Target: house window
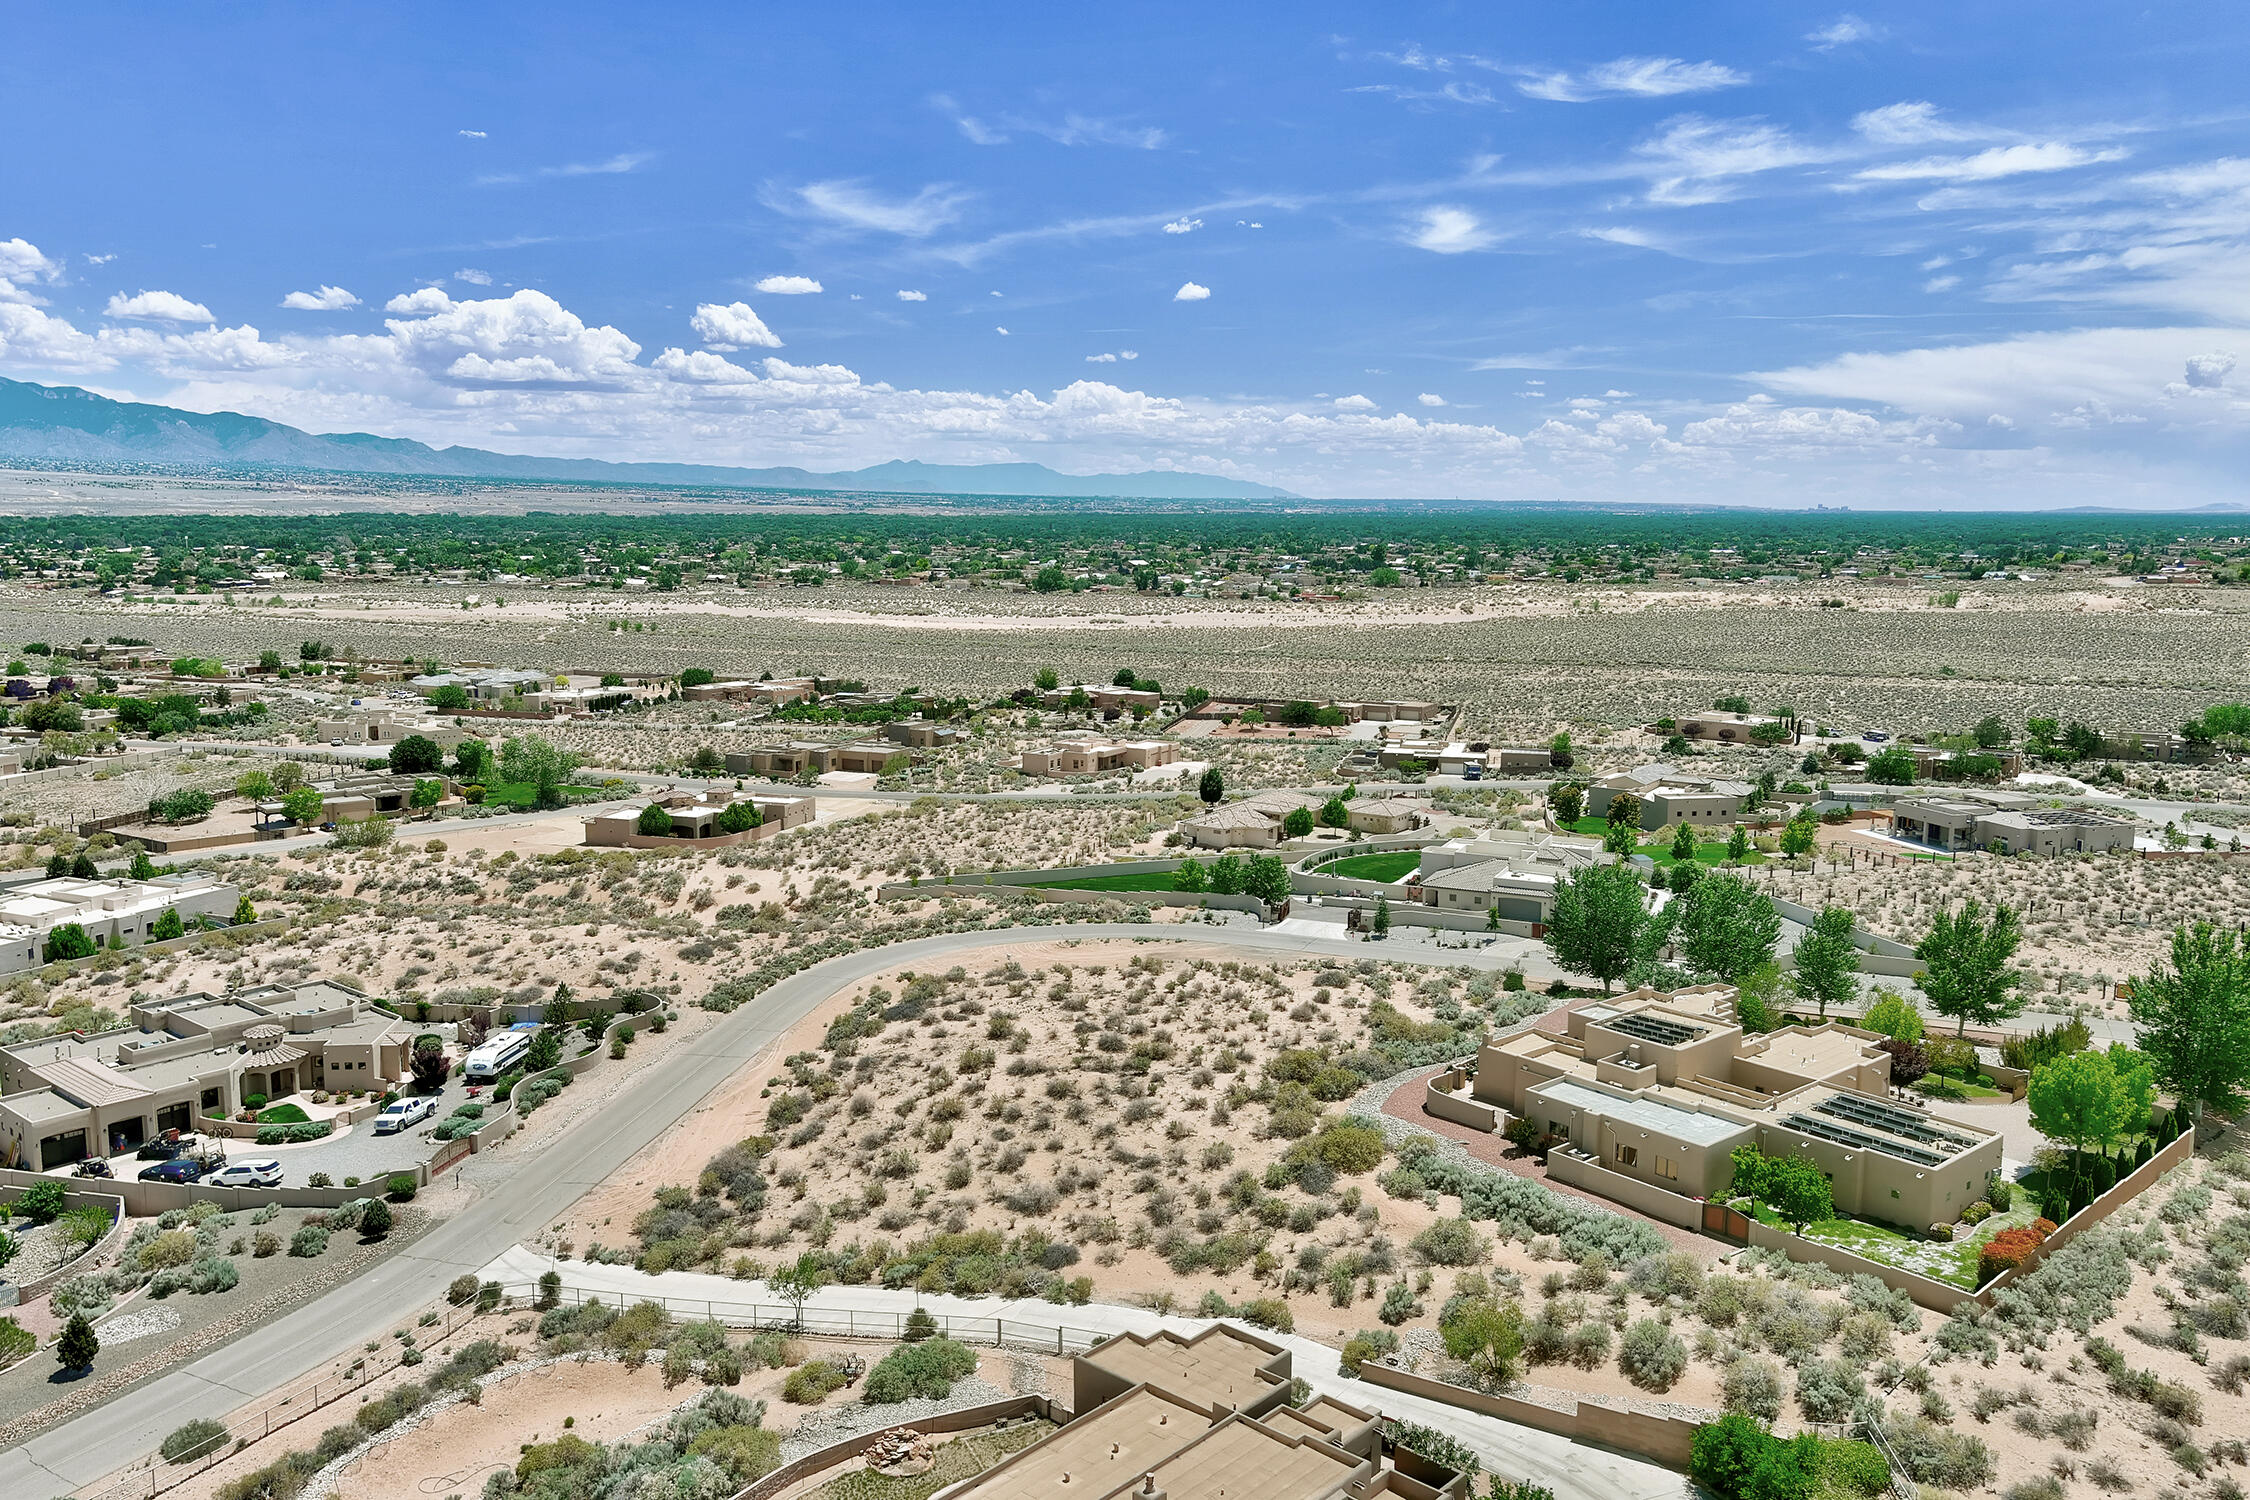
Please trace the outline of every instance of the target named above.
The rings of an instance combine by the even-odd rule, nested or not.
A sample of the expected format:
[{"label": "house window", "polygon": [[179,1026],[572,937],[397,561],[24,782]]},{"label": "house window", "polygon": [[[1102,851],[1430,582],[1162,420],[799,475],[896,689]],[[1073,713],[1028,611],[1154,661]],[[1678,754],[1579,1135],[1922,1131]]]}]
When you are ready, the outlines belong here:
[{"label": "house window", "polygon": [[217,1088],[203,1088],[200,1093],[200,1107],[207,1112],[218,1109],[221,1104],[221,1091]]},{"label": "house window", "polygon": [[1614,1147],[1615,1159],[1620,1166],[1631,1167],[1637,1165],[1637,1147],[1622,1144],[1618,1144]]},{"label": "house window", "polygon": [[1676,1160],[1658,1155],[1654,1160],[1654,1173],[1658,1178],[1668,1180],[1677,1180],[1678,1172]]}]

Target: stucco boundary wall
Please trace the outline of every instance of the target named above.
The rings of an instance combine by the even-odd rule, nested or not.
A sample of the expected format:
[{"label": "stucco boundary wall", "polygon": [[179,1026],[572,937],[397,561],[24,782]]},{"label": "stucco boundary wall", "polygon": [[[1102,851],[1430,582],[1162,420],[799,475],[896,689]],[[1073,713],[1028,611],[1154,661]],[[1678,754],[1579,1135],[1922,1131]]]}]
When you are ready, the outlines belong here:
[{"label": "stucco boundary wall", "polygon": [[200,1201],[215,1202],[226,1212],[249,1211],[269,1204],[316,1209],[337,1207],[352,1200],[381,1195],[390,1176],[403,1173],[414,1177],[418,1187],[428,1184],[426,1164],[400,1165],[371,1174],[354,1187],[223,1188],[200,1183],[183,1184],[125,1179],[90,1179],[60,1178],[18,1169],[0,1169],[0,1190],[22,1189],[43,1181],[102,1182],[102,1194],[122,1199],[127,1213],[136,1218],[150,1217]]},{"label": "stucco boundary wall", "polygon": [[[137,944],[121,950],[104,950],[76,959],[50,961],[73,971],[96,967],[106,957],[153,953],[175,953],[196,947],[219,933],[238,934],[248,937],[275,936],[288,928],[289,918],[262,918],[256,922],[188,932],[177,938]],[[30,966],[43,969],[47,963]]]},{"label": "stucco boundary wall", "polygon": [[1688,1468],[1695,1434],[1702,1423],[1679,1417],[1653,1416],[1625,1408],[1581,1402],[1566,1410],[1505,1395],[1479,1392],[1370,1360],[1362,1365],[1359,1378],[1366,1384],[1404,1392],[1591,1444],[1635,1454],[1677,1470]]},{"label": "stucco boundary wall", "polygon": [[[93,1191],[84,1188],[66,1187],[65,1200],[66,1210],[88,1207],[98,1208],[111,1217],[111,1224],[103,1236],[71,1260],[40,1277],[21,1284],[0,1283],[0,1306],[12,1306],[36,1300],[67,1279],[80,1273],[83,1266],[96,1263],[124,1234],[128,1216],[125,1201],[119,1194]],[[7,1194],[11,1201],[22,1194],[20,1188]]]},{"label": "stucco boundary wall", "polygon": [[[1471,932],[1527,938],[1537,936],[1534,924],[1514,919],[1503,919],[1494,927],[1482,912],[1448,910],[1425,906],[1402,897],[1388,903],[1393,926],[1414,926],[1442,930]],[[1372,913],[1377,901],[1369,896],[1323,896],[1319,904],[1326,907]]]},{"label": "stucco boundary wall", "polygon": [[1550,1151],[1546,1162],[1548,1177],[1624,1204],[1647,1216],[1698,1232],[1702,1231],[1704,1203],[1609,1170],[1580,1153],[1558,1147]]},{"label": "stucco boundary wall", "polygon": [[2197,1131],[2191,1126],[2183,1130],[2180,1136],[2062,1225],[2042,1243],[2036,1255],[2021,1266],[2002,1273],[1980,1290],[1979,1299],[1989,1305],[1996,1294],[2087,1230],[2111,1216],[2192,1155]]},{"label": "stucco boundary wall", "polygon": [[1403,894],[1405,886],[1353,877],[1314,873],[1317,867],[1355,856],[1423,849],[1447,841],[1448,835],[1431,828],[1390,835],[1371,835],[1355,842],[1318,847],[1291,865],[1292,888],[1306,894],[1365,896]]},{"label": "stucco boundary wall", "polygon": [[[1862,950],[1863,959],[1869,956],[1914,960],[1913,947],[1854,926],[1853,943]],[[1790,920],[1809,928],[1818,916],[1818,910],[1769,894],[1769,898],[1777,911]],[[1870,972],[1889,972],[1884,970],[1870,970]]]},{"label": "stucco boundary wall", "polygon": [[1426,1114],[1487,1133],[1498,1132],[1504,1111],[1456,1092],[1467,1088],[1473,1076],[1473,1065],[1456,1065],[1429,1077],[1424,1084],[1423,1110]]},{"label": "stucco boundary wall", "polygon": [[598,820],[587,819],[583,847],[601,847],[684,852],[707,849],[737,847],[771,839],[789,830],[776,819],[740,832],[701,838],[644,835],[636,832],[617,836],[596,837],[595,825]]},{"label": "stucco boundary wall", "polygon": [[[1041,1395],[1024,1395],[900,1423],[926,1435],[955,1433],[981,1428],[1003,1419],[1035,1416],[1061,1424],[1069,1422],[1072,1413]],[[895,1427],[871,1431],[812,1452],[760,1478],[736,1493],[732,1500],[769,1500],[810,1476],[857,1459]]]}]

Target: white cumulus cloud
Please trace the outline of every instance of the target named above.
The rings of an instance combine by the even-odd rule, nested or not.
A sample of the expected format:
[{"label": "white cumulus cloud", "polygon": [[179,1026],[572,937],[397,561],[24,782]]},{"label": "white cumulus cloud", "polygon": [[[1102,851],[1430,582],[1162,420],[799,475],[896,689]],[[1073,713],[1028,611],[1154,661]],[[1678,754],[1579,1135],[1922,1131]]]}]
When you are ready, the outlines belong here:
[{"label": "white cumulus cloud", "polygon": [[781,348],[784,343],[764,323],[749,305],[738,301],[728,305],[700,304],[691,318],[691,326],[707,347],[724,352],[750,347]]},{"label": "white cumulus cloud", "polygon": [[1085,356],[1085,361],[1093,363],[1117,363],[1117,354],[1110,352],[1104,352]]},{"label": "white cumulus cloud", "polygon": [[475,268],[462,268],[453,273],[454,279],[465,284],[480,286],[490,286],[493,280],[491,274],[483,270]]},{"label": "white cumulus cloud", "polygon": [[1172,235],[1183,235],[1203,227],[1203,219],[1184,217],[1165,223],[1162,227],[1164,233]]},{"label": "white cumulus cloud", "polygon": [[2237,362],[2236,355],[2226,351],[2215,351],[2189,357],[2185,362],[2185,382],[2192,387],[2207,389],[2223,387]]},{"label": "white cumulus cloud", "polygon": [[902,302],[913,302],[918,303],[928,301],[927,294],[919,290],[901,289],[896,294],[898,300]]},{"label": "white cumulus cloud", "polygon": [[808,295],[821,293],[824,286],[817,280],[803,276],[775,274],[765,277],[757,282],[754,289],[759,293],[771,295]]},{"label": "white cumulus cloud", "polygon": [[337,286],[323,284],[314,292],[294,291],[286,295],[281,304],[285,309],[311,311],[337,311],[359,306],[362,300],[347,290]]},{"label": "white cumulus cloud", "polygon": [[1418,395],[1417,400],[1422,406],[1435,408],[1447,406],[1447,402],[1441,395],[1426,392]]},{"label": "white cumulus cloud", "polygon": [[1208,300],[1212,294],[1209,288],[1191,280],[1183,283],[1174,295],[1173,300],[1184,302]]},{"label": "white cumulus cloud", "polygon": [[105,309],[105,317],[177,323],[211,323],[216,321],[208,308],[176,293],[160,290],[144,290],[129,297],[121,293],[112,295]]}]

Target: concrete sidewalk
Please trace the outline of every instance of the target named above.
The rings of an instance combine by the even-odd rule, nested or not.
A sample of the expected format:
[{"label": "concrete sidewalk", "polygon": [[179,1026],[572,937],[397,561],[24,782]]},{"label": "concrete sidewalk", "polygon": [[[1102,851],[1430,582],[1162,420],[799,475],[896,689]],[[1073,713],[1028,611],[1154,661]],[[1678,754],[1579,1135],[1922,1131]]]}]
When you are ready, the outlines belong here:
[{"label": "concrete sidewalk", "polygon": [[[1492,1474],[1532,1480],[1571,1500],[1676,1500],[1691,1493],[1687,1478],[1647,1460],[1572,1442],[1559,1436],[1409,1394],[1371,1387],[1341,1373],[1338,1350],[1305,1338],[1253,1328],[1255,1333],[1290,1350],[1295,1375],[1340,1400],[1443,1431],[1472,1447]],[[663,1300],[676,1315],[745,1319],[786,1304],[762,1283],[691,1272],[642,1273],[629,1267],[554,1260],[518,1245],[495,1257],[480,1274],[518,1294],[532,1294],[542,1273],[558,1272],[567,1294],[607,1301]],[[1098,1303],[1073,1308],[1037,1300],[953,1297],[880,1287],[824,1287],[805,1303],[806,1316],[860,1313],[899,1318],[919,1306],[942,1318],[1003,1324],[1011,1330],[1065,1330],[1099,1337],[1166,1330],[1189,1336],[1211,1325],[1208,1320],[1161,1315],[1141,1309]]]}]

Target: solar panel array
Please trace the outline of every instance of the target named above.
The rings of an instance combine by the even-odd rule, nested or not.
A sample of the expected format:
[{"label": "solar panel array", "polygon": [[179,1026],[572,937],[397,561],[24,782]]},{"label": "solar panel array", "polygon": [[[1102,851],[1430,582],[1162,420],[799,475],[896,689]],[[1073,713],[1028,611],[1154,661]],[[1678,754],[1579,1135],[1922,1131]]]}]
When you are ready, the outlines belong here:
[{"label": "solar panel array", "polygon": [[1978,1144],[1976,1139],[1934,1124],[1916,1113],[1882,1101],[1837,1095],[1814,1105],[1816,1111],[1855,1123],[1886,1131],[1920,1143],[1966,1149]]},{"label": "solar panel array", "polygon": [[1800,1113],[1786,1117],[1781,1123],[1807,1135],[1849,1148],[1875,1152],[1927,1167],[1937,1167],[1945,1164],[1946,1157],[1922,1148],[1887,1140],[1811,1114]]},{"label": "solar panel array", "polygon": [[1668,1046],[1676,1046],[1704,1035],[1705,1029],[1639,1013],[1632,1013],[1619,1016],[1603,1023],[1607,1028],[1646,1041]]}]

